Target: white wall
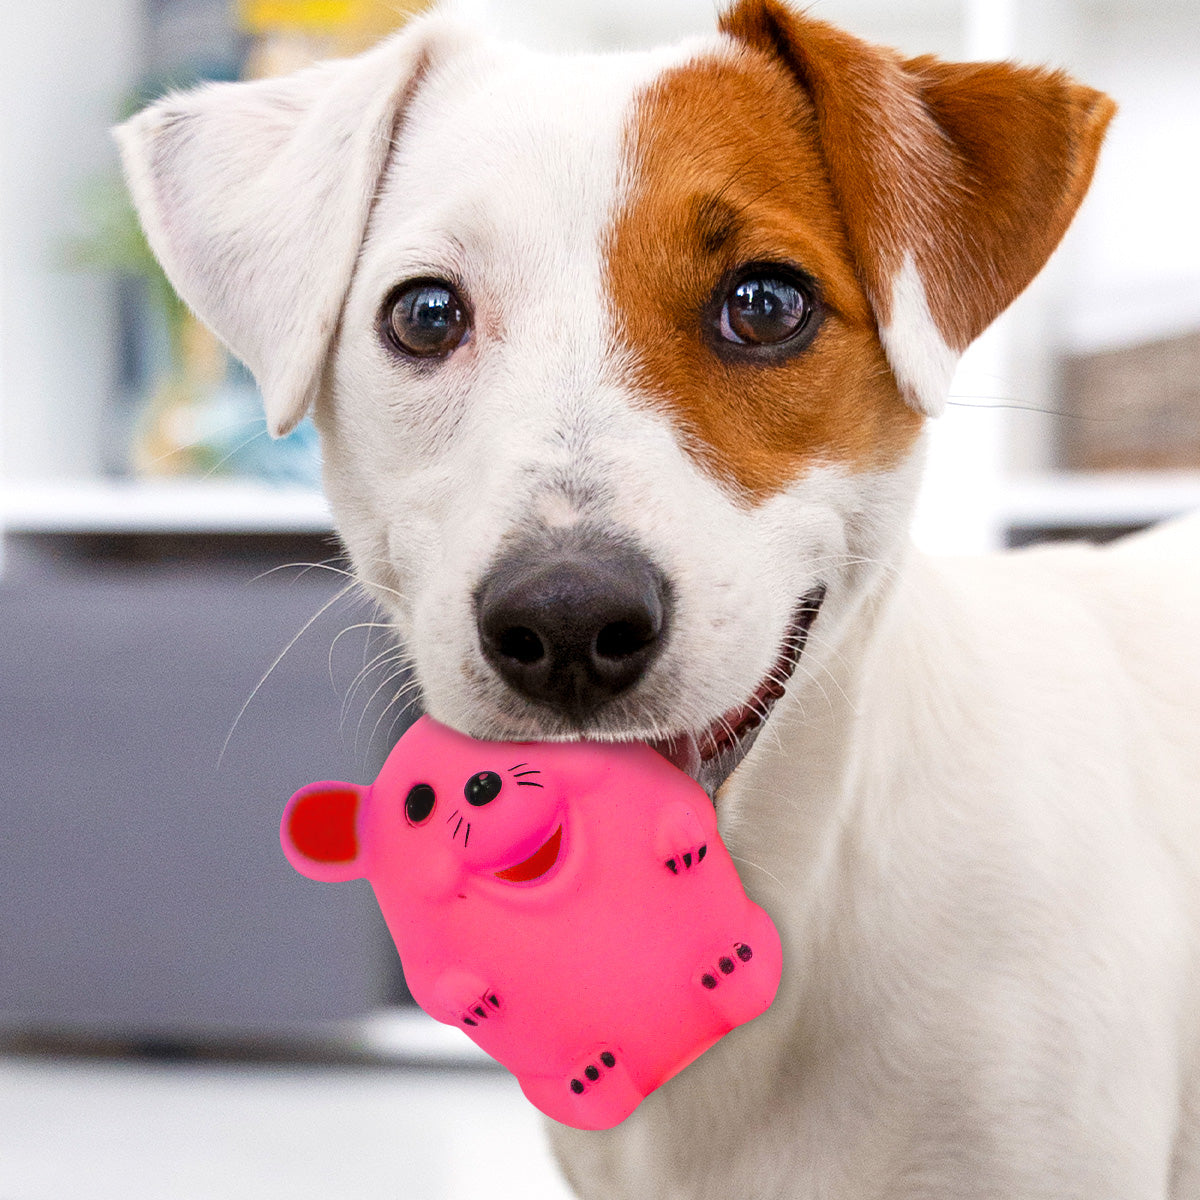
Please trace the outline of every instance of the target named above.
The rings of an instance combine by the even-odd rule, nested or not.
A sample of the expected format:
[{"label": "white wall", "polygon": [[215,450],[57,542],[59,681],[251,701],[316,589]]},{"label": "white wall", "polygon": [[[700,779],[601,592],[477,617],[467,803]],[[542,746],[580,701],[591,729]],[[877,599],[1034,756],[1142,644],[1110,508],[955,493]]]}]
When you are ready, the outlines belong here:
[{"label": "white wall", "polygon": [[1087,350],[1135,343],[1200,328],[1200,0],[1176,3],[1146,3],[1133,9],[1135,16],[1119,20],[1102,14],[1088,23],[1078,52],[1079,68],[1091,82],[1112,94],[1122,106],[1113,124],[1088,205],[1081,217],[1066,336],[1071,349]]},{"label": "white wall", "polygon": [[89,177],[116,164],[107,129],[119,100],[140,71],[141,20],[139,0],[0,0],[0,246],[0,475],[6,479],[85,474],[95,469],[103,435],[102,420],[111,396],[115,366],[115,305],[111,281],[70,271],[63,266],[65,242],[80,226],[80,188]]}]

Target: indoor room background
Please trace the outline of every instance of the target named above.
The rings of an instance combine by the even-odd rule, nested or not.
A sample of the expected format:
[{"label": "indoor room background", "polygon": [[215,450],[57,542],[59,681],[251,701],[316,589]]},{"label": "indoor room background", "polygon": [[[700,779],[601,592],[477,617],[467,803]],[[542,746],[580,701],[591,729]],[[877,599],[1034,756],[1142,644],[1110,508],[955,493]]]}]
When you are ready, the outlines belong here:
[{"label": "indoor room background", "polygon": [[[200,80],[263,76],[364,46],[422,5],[416,0],[0,0],[0,1106],[0,1199],[362,1195],[442,1200],[522,1181],[522,1197],[563,1197],[534,1116],[507,1077],[483,1064],[469,1043],[414,1010],[367,886],[323,889],[293,873],[278,850],[277,818],[289,794],[311,778],[370,778],[414,713],[393,643],[347,577],[320,488],[319,450],[309,422],[281,443],[267,438],[253,381],[175,301],[142,242],[122,187],[109,127],[153,96]],[[1121,104],[1089,198],[1047,271],[963,360],[947,415],[936,424],[914,537],[927,550],[963,554],[1063,537],[1105,539],[1200,506],[1200,9],[1196,0],[815,0],[812,13],[904,51],[974,59],[1011,57],[1065,67]],[[632,47],[713,27],[713,0],[470,0],[480,18],[543,46]]]}]

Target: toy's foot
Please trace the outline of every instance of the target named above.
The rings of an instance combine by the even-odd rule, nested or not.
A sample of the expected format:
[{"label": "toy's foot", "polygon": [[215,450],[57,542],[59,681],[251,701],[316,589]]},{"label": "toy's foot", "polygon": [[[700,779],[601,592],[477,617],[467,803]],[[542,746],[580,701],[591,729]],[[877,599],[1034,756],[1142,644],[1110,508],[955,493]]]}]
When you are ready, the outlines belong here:
[{"label": "toy's foot", "polygon": [[699,865],[707,855],[708,848],[704,829],[694,812],[682,806],[669,810],[664,816],[658,832],[657,846],[659,855],[668,870],[677,875],[689,872]]},{"label": "toy's foot", "polygon": [[703,843],[696,846],[673,853],[664,863],[670,871],[675,874],[690,870],[705,859],[707,852],[707,845]]},{"label": "toy's foot", "polygon": [[500,1001],[496,993],[488,993],[477,998],[470,999],[460,1015],[461,1024],[471,1027],[476,1027],[483,1022],[489,1019],[500,1010]]},{"label": "toy's foot", "polygon": [[613,1051],[605,1049],[591,1056],[566,1078],[520,1079],[521,1086],[526,1095],[542,1112],[556,1120],[575,1128],[595,1130],[611,1128],[631,1114],[644,1097],[624,1065]]},{"label": "toy's foot", "polygon": [[437,978],[430,1003],[422,1002],[430,1013],[446,1023],[469,1028],[477,1027],[499,1015],[502,1000],[481,976],[453,967]]},{"label": "toy's foot", "polygon": [[750,1019],[768,1006],[775,989],[764,1003],[760,1003],[753,989],[737,986],[742,979],[754,972],[745,969],[752,966],[755,957],[753,948],[748,943],[736,942],[727,953],[719,955],[715,963],[702,967],[695,977],[695,982],[708,994],[713,1005],[736,1025]]}]

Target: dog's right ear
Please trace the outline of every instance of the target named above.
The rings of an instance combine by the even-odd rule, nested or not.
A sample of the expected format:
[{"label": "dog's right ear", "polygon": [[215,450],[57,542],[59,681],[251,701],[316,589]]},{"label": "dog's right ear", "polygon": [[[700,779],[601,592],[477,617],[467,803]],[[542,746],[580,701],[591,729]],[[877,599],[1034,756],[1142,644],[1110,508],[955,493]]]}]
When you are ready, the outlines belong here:
[{"label": "dog's right ear", "polygon": [[350,280],[378,182],[385,167],[399,115],[441,42],[459,29],[438,20],[424,20],[357,57],[324,63],[280,79],[211,85],[163,98],[115,130],[130,188],[151,247],[182,298],[252,370],[263,393],[270,432],[277,437],[294,428],[313,402],[321,385],[323,366]]},{"label": "dog's right ear", "polygon": [[1116,105],[1106,96],[1057,72],[1005,63],[944,63],[930,56],[907,60],[815,19],[782,0],[738,0],[720,21],[724,33],[783,64],[810,99],[826,168],[845,221],[848,238],[879,325],[881,341],[903,395],[916,410],[931,416],[942,410],[958,356],[1026,287],[1062,238],[1089,185],[1106,128]]}]

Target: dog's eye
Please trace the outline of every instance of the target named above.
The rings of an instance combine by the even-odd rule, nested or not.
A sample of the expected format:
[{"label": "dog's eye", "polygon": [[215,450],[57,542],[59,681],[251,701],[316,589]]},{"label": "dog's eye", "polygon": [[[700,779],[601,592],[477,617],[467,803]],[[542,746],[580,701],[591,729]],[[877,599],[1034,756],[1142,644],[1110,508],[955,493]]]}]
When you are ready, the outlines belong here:
[{"label": "dog's eye", "polygon": [[811,287],[793,271],[779,266],[765,265],[744,268],[718,290],[716,309],[716,332],[724,343],[751,348],[781,346],[796,339],[806,344],[804,334],[815,331],[817,307]]},{"label": "dog's eye", "polygon": [[469,336],[471,324],[469,313],[453,287],[441,280],[418,280],[403,285],[389,296],[383,310],[383,330],[389,342],[401,352],[414,357],[426,358],[447,356],[461,345]]},{"label": "dog's eye", "polygon": [[433,787],[424,783],[418,783],[412,787],[408,793],[405,803],[405,813],[408,820],[412,825],[419,825],[428,820],[434,810],[436,799]]}]

